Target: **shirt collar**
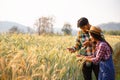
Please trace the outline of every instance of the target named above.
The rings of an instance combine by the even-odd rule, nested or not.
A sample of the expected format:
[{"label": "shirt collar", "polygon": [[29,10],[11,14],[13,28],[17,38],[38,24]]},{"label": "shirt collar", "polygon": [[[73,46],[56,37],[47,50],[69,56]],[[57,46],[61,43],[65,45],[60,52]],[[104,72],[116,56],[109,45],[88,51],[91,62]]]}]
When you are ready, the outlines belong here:
[{"label": "shirt collar", "polygon": [[98,43],[97,41],[96,47],[98,47],[101,42],[100,40]]}]

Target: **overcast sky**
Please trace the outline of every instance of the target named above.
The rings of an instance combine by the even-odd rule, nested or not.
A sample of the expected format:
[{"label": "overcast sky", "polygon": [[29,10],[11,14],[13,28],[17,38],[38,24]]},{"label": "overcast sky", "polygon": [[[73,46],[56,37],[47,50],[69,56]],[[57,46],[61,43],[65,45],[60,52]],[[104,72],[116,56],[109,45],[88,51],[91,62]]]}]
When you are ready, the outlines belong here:
[{"label": "overcast sky", "polygon": [[15,22],[28,26],[33,26],[35,20],[42,16],[55,16],[55,26],[53,27],[62,27],[64,23],[64,22],[68,22],[74,27],[76,27],[76,23],[79,18],[82,17],[87,17],[92,25],[97,25],[102,23],[113,22],[120,22],[120,0],[0,0],[0,21],[10,21]]}]

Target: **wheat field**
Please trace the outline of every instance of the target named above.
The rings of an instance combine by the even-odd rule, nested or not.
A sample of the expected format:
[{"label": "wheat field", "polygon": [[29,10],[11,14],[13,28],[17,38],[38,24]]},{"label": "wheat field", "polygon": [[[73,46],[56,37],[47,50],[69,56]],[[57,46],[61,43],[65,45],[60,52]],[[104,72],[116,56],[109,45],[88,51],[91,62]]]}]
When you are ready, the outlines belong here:
[{"label": "wheat field", "polygon": [[[47,35],[43,35],[39,36],[35,34],[29,35],[31,34],[0,34],[0,80],[83,80],[83,76],[81,70],[82,65],[84,61],[82,58],[80,62],[78,57],[77,59],[75,55],[79,53],[75,52],[77,53],[72,53],[68,52],[66,48],[73,46],[75,43],[75,36],[58,36],[54,35],[49,36]],[[110,44],[113,47],[115,43],[120,42],[120,36],[112,36],[106,35],[108,36],[105,36],[106,39]]]}]

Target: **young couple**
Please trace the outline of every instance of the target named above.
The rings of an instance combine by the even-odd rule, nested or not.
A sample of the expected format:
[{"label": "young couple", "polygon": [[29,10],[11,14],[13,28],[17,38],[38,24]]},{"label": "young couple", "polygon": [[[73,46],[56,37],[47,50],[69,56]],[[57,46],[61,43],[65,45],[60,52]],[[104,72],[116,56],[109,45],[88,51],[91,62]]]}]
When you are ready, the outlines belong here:
[{"label": "young couple", "polygon": [[84,78],[84,80],[92,80],[92,69],[95,75],[97,80],[115,80],[115,75],[114,66],[112,58],[112,54],[113,52],[112,48],[109,44],[103,37],[101,29],[95,26],[91,26],[89,23],[88,19],[84,17],[83,17],[78,20],[77,27],[81,29],[81,31],[79,31],[77,36],[76,43],[72,48],[68,48],[68,50],[72,53],[76,51],[80,50],[80,52],[78,56],[77,54],[77,57],[81,57],[80,56],[85,57],[86,61],[83,65],[82,70]]}]

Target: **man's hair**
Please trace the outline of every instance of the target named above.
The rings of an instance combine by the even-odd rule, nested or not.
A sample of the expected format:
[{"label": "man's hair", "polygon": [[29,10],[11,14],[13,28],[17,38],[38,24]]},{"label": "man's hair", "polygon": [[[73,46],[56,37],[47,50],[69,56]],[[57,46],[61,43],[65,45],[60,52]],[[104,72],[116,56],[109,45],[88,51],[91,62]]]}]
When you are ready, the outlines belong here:
[{"label": "man's hair", "polygon": [[81,27],[80,28],[88,24],[89,24],[89,22],[87,18],[83,17],[79,19],[77,23],[77,27]]}]

